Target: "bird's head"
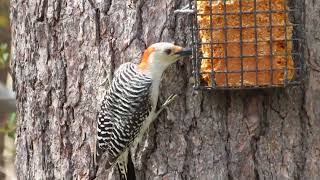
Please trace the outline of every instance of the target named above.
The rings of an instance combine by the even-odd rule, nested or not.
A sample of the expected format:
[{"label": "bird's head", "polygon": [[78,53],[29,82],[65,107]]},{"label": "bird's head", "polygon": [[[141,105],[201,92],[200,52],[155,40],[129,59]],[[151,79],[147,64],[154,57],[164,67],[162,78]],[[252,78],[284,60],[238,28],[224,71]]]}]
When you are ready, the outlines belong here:
[{"label": "bird's head", "polygon": [[171,43],[163,42],[159,42],[161,43],[157,43],[153,44],[144,51],[140,64],[138,65],[138,69],[143,72],[151,74],[154,73],[158,73],[162,74],[163,71],[171,64],[175,62],[184,57],[189,56],[193,53],[190,49],[186,49]]}]

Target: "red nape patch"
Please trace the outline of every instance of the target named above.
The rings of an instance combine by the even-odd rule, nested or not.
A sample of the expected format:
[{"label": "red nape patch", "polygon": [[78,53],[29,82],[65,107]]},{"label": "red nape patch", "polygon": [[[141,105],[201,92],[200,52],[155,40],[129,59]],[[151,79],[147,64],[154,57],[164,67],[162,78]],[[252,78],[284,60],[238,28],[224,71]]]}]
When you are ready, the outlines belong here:
[{"label": "red nape patch", "polygon": [[154,47],[150,47],[146,49],[143,54],[140,64],[139,63],[138,68],[141,70],[145,70],[148,66],[149,62],[148,61],[150,54],[155,51],[155,48]]}]

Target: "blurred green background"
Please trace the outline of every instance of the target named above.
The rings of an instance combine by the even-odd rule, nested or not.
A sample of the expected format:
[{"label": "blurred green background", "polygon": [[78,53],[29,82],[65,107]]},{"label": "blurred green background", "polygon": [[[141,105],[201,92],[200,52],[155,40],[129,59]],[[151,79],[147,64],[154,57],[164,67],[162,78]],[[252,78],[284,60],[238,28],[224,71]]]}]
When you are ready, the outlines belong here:
[{"label": "blurred green background", "polygon": [[10,41],[10,31],[9,14],[9,0],[0,0],[0,42],[4,42],[9,43]]},{"label": "blurred green background", "polygon": [[9,73],[10,71],[9,67],[10,53],[10,37],[11,39],[10,31],[9,8],[9,0],[0,0],[0,180],[12,180],[16,179],[15,175],[14,164],[14,159],[15,151],[14,144],[15,132],[16,116],[12,109],[7,109],[8,101],[14,101],[14,98],[9,95],[12,93],[12,81]]}]

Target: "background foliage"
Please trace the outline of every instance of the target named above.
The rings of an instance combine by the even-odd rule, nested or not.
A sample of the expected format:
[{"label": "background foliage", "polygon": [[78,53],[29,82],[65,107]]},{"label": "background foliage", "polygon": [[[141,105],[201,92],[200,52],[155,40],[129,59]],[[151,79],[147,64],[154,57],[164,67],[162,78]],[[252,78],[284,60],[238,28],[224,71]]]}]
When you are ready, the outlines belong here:
[{"label": "background foliage", "polygon": [[[17,179],[15,173],[14,163],[15,151],[14,141],[15,137],[16,121],[16,114],[12,113],[2,114],[0,112],[0,180],[13,180]],[[9,0],[0,0],[0,83],[4,84],[5,86],[10,87],[12,83],[11,82],[9,63],[10,59],[10,48],[11,36],[10,31],[9,8]]]}]

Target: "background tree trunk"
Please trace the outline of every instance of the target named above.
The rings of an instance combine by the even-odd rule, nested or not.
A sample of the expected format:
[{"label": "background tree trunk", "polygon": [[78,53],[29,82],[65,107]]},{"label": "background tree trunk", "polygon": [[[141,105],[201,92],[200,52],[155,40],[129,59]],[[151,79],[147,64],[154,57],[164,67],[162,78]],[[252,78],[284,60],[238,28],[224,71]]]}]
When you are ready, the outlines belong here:
[{"label": "background tree trunk", "polygon": [[[191,36],[189,27],[190,19],[182,15],[174,15],[173,11],[187,4],[187,0],[127,0],[111,1],[59,0],[55,1],[41,0],[23,1],[11,0],[12,37],[12,67],[18,104],[17,152],[16,165],[19,179],[88,179],[89,173],[93,166],[96,114],[102,96],[106,88],[103,82],[121,63],[129,61],[138,62],[141,54],[147,45],[160,41],[174,41],[180,45],[190,44]],[[170,67],[164,75],[161,88],[160,103],[173,92],[181,95],[160,117],[133,157],[137,173],[139,179],[319,179],[320,165],[320,33],[320,1],[307,1],[305,6],[300,6],[305,12],[305,24],[306,44],[304,60],[308,63],[309,70],[306,76],[306,82],[301,86],[282,89],[242,91],[226,91],[204,92],[193,90],[193,79],[191,75],[191,61],[180,62]],[[100,174],[96,179],[102,179],[108,172]]]}]

